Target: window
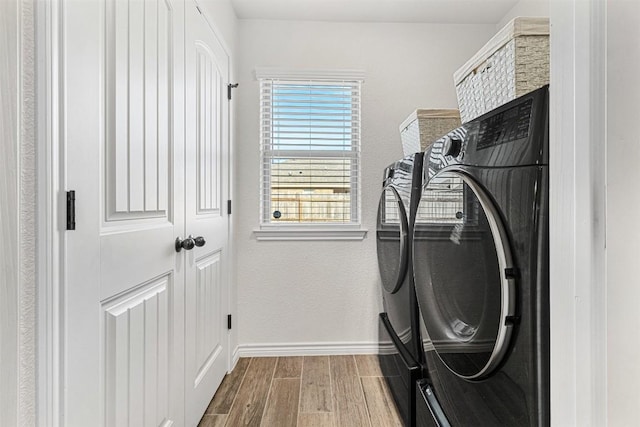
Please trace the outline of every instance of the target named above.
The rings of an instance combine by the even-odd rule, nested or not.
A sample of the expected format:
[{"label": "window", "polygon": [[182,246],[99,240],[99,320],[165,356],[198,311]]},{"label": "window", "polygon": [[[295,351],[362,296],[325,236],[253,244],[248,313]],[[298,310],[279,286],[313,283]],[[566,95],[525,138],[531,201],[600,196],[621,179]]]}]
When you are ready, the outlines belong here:
[{"label": "window", "polygon": [[260,87],[261,201],[261,229],[284,230],[299,229],[331,230],[360,228],[360,91],[362,79],[360,73],[291,73],[256,71]]}]

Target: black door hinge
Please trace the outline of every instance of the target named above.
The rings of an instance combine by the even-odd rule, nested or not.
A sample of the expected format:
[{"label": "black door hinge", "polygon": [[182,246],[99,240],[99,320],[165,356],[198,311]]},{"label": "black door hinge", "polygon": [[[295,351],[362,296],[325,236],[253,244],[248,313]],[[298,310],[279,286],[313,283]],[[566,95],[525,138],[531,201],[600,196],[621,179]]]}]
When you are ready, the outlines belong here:
[{"label": "black door hinge", "polygon": [[236,88],[240,85],[237,83],[233,84],[228,84],[228,100],[231,100],[232,98],[232,89]]},{"label": "black door hinge", "polygon": [[229,200],[228,199],[227,204],[228,215],[231,215],[232,211],[232,202],[233,201]]},{"label": "black door hinge", "polygon": [[66,230],[76,230],[75,213],[75,190],[70,190],[72,191],[67,191],[66,198]]},{"label": "black door hinge", "polygon": [[227,326],[230,331],[232,328],[232,315],[230,314],[228,314],[227,319]]}]

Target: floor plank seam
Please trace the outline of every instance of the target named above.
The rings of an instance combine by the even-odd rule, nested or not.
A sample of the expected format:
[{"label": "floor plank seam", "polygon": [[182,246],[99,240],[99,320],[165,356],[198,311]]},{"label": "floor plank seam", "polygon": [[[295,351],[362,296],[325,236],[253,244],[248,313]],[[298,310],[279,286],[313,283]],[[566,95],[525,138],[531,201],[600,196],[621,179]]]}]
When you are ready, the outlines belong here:
[{"label": "floor plank seam", "polygon": [[296,419],[296,425],[297,427],[300,423],[300,416],[302,412],[302,391],[303,387],[304,371],[304,356],[302,356],[301,368],[300,373],[300,385],[299,389],[298,408],[298,413]]},{"label": "floor plank seam", "polygon": [[279,361],[282,359],[278,358],[277,358],[275,363],[273,369],[272,375],[268,391],[266,397],[264,406],[259,425],[262,426],[268,405],[269,400],[273,386],[273,382]]},{"label": "floor plank seam", "polygon": [[329,382],[329,389],[330,395],[331,409],[334,414],[334,425],[337,427],[340,425],[340,421],[339,406],[337,400],[334,396],[332,366],[332,356],[327,356],[328,360]]},{"label": "floor plank seam", "polygon": [[356,370],[358,374],[358,380],[364,403],[370,427],[374,427],[371,419],[371,415],[368,402],[367,401],[362,381],[362,377],[359,374],[359,369],[357,361],[354,355],[353,357],[354,363],[356,366]]},{"label": "floor plank seam", "polygon": [[225,420],[225,426],[226,426],[229,419],[229,415],[231,414],[234,407],[236,403],[239,392],[245,380],[246,376],[249,371],[249,369],[254,360],[254,358],[250,358],[247,366],[240,382],[238,386],[231,404],[229,407],[228,412],[227,414],[220,414],[223,415],[227,415],[227,420]]},{"label": "floor plank seam", "polygon": [[355,355],[353,355],[354,363],[356,367],[356,372],[359,377],[362,377],[361,373],[360,364],[359,364],[357,359]]}]

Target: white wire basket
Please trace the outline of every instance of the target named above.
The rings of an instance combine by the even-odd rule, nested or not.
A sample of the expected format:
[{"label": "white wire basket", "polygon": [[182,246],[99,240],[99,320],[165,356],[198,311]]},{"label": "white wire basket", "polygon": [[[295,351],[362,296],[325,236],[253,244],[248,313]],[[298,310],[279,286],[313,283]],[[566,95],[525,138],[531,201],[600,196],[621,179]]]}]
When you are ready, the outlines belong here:
[{"label": "white wire basket", "polygon": [[549,19],[536,17],[519,17],[512,20],[466,63],[454,73],[454,78],[461,119],[465,123],[514,99],[549,83]]}]

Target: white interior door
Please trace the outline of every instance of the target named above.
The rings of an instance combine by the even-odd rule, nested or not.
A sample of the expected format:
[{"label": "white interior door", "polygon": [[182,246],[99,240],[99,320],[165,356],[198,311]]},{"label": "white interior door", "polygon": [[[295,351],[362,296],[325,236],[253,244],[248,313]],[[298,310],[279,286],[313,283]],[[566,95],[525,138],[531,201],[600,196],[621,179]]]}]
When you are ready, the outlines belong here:
[{"label": "white interior door", "polygon": [[64,144],[64,187],[76,192],[76,230],[64,232],[65,272],[63,299],[63,423],[70,426],[167,426],[183,424],[184,304],[184,257],[176,255],[173,240],[184,232],[183,55],[183,32],[184,8],[181,1],[164,0],[63,1],[61,78],[63,110],[61,133]]},{"label": "white interior door", "polygon": [[185,313],[185,425],[196,425],[228,369],[228,335],[226,317],[228,312],[228,215],[226,211],[228,191],[229,140],[227,86],[229,69],[229,59],[223,47],[193,2],[189,0],[186,5],[185,77],[186,85],[186,135],[185,206],[186,234],[203,238],[206,244],[186,252]]}]

